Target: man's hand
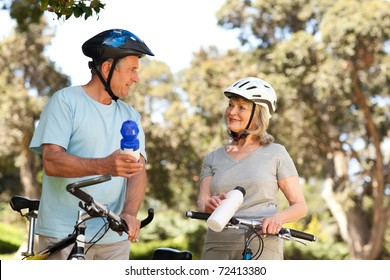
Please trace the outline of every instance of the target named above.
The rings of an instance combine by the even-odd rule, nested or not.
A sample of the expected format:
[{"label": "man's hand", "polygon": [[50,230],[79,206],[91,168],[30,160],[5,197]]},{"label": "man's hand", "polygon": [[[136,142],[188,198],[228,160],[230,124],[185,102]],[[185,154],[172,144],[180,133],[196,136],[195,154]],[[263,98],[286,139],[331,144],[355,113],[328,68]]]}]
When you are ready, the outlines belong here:
[{"label": "man's hand", "polygon": [[[126,223],[128,227],[128,239],[133,242],[138,242],[138,237],[140,230],[140,222],[135,216],[128,213],[123,213],[122,212],[121,217]],[[121,235],[122,235],[122,233],[118,233]]]},{"label": "man's hand", "polygon": [[127,154],[121,154],[119,149],[114,152],[108,156],[104,159],[105,165],[109,170],[107,172],[113,176],[119,176],[123,177],[130,178],[136,175],[140,171],[144,169],[144,165],[141,161],[137,162],[137,159],[131,155]]}]

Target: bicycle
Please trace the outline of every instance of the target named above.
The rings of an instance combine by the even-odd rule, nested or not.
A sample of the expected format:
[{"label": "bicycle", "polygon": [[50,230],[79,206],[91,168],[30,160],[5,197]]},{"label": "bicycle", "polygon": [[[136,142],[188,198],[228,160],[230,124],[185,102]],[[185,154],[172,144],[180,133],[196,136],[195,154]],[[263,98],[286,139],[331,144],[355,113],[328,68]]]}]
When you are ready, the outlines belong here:
[{"label": "bicycle", "polygon": [[[68,260],[85,260],[85,243],[86,245],[85,235],[86,227],[85,222],[90,219],[99,217],[105,219],[109,228],[117,232],[124,232],[128,234],[128,228],[124,220],[122,219],[105,205],[95,200],[92,196],[81,190],[81,188],[101,183],[112,179],[108,174],[72,183],[66,186],[66,191],[80,199],[79,206],[81,208],[78,212],[78,216],[74,227],[74,231],[65,238],[41,251],[37,253],[34,252],[35,226],[38,215],[38,210],[40,201],[21,196],[13,196],[9,203],[13,210],[20,213],[22,217],[26,218],[29,224],[28,229],[28,236],[27,251],[21,253],[24,259],[29,260],[41,260],[46,259],[51,254],[61,250],[73,244],[73,247],[68,257]],[[149,224],[154,219],[154,211],[151,207],[148,211],[148,215],[145,219],[141,221],[141,228]],[[98,241],[93,241],[91,247]]]},{"label": "bicycle", "polygon": [[[250,260],[257,259],[261,256],[263,249],[264,242],[261,235],[268,235],[261,232],[262,223],[258,220],[237,218],[238,217],[232,217],[225,227],[225,228],[230,229],[245,229],[245,236],[243,254],[243,260]],[[295,241],[305,245],[307,244],[302,240],[313,242],[317,241],[314,235],[305,232],[287,228],[282,228],[276,236],[282,239],[287,240]],[[187,211],[185,215],[189,218],[203,220],[207,220],[211,214],[207,213],[191,211]],[[259,238],[259,246],[257,251],[254,254],[249,246],[255,238]]]}]

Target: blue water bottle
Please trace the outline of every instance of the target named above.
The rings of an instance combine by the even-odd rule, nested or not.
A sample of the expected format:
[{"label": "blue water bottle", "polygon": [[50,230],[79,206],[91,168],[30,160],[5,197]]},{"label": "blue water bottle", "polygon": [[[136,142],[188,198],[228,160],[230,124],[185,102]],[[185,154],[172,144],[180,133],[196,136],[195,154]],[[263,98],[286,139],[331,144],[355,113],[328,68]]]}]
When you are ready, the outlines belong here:
[{"label": "blue water bottle", "polygon": [[120,132],[123,138],[121,139],[120,143],[121,153],[124,154],[129,154],[135,157],[138,163],[140,157],[139,148],[139,141],[137,138],[139,131],[137,124],[133,121],[131,120],[127,120],[123,122]]}]

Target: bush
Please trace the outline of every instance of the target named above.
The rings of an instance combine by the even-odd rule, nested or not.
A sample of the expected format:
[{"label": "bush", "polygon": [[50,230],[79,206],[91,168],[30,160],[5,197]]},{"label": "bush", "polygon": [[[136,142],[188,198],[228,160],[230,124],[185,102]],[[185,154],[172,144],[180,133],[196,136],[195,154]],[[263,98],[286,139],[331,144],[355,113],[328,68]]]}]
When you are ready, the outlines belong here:
[{"label": "bush", "polygon": [[[140,242],[131,244],[130,258],[140,260],[151,260],[154,250],[158,248],[171,248],[181,250],[187,250],[191,252],[193,256],[193,259],[199,259],[202,248],[205,231],[206,223],[203,221],[192,220],[183,216],[185,215],[172,210],[160,210],[155,212],[155,217],[151,224],[142,229],[140,233]],[[140,218],[146,215],[145,213],[140,213]]]},{"label": "bush", "polygon": [[16,226],[0,223],[0,254],[8,254],[15,253],[19,248],[23,242],[25,237],[26,231],[24,227]]},{"label": "bush", "polygon": [[131,244],[130,259],[139,260],[151,260],[154,250],[158,248],[172,248],[180,250],[188,250],[188,240],[183,236],[164,240],[156,240],[144,242],[133,243]]}]

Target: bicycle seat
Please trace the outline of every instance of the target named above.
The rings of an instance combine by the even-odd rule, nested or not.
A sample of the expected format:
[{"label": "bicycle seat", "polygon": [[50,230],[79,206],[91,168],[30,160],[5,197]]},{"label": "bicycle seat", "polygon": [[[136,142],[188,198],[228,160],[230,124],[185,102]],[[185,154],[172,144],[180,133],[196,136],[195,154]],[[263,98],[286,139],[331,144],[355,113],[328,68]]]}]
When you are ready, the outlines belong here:
[{"label": "bicycle seat", "polygon": [[152,259],[155,260],[192,260],[192,253],[186,250],[181,251],[176,249],[170,248],[158,248],[154,250]]},{"label": "bicycle seat", "polygon": [[9,203],[12,209],[19,212],[23,209],[27,209],[30,211],[38,210],[40,201],[41,200],[31,199],[21,196],[13,196],[10,201]]}]

